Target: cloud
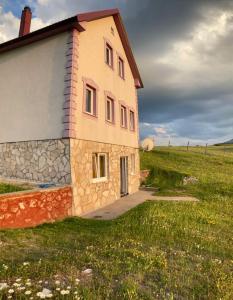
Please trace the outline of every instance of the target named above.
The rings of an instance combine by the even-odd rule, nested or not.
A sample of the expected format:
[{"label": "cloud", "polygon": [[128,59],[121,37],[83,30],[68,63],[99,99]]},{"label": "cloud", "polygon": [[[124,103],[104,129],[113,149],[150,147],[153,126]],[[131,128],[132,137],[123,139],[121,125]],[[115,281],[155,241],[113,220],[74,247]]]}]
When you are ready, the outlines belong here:
[{"label": "cloud", "polygon": [[154,128],[155,132],[159,135],[160,134],[164,135],[167,134],[167,130],[163,127],[156,127],[158,128]]},{"label": "cloud", "polygon": [[[18,35],[20,23],[20,19],[17,17],[10,11],[5,12],[2,6],[0,6],[0,43],[4,42],[11,39],[16,38]],[[33,31],[49,25],[49,22],[45,22],[41,19],[36,17],[33,17],[31,27],[31,31]]]},{"label": "cloud", "polygon": [[[233,61],[232,57],[233,49],[233,0],[190,0],[186,1],[174,0],[170,1],[158,0],[147,0],[143,1],[135,0],[85,0],[27,0],[33,10],[32,31],[49,24],[85,11],[119,7],[122,13],[128,34],[144,81],[145,89],[139,91],[140,125],[142,138],[149,135],[156,137],[157,143],[167,144],[170,139],[174,144],[181,143],[186,144],[187,140],[194,143],[215,142],[233,138],[233,83],[232,79]],[[16,37],[18,33],[19,17],[24,1],[7,0],[0,0],[0,42]]]},{"label": "cloud", "polygon": [[[193,15],[195,15],[195,19],[191,18],[188,25],[184,22],[182,31],[177,32],[177,36],[168,35],[167,40],[165,33],[162,39],[163,46],[148,48],[148,44],[145,43],[142,50],[139,54],[139,59],[143,68],[143,77],[146,84],[146,89],[140,92],[140,100],[139,104],[141,113],[141,122],[154,123],[161,123],[168,127],[172,128],[176,135],[176,141],[183,139],[181,138],[196,140],[224,140],[233,136],[233,124],[232,120],[233,108],[232,104],[233,94],[232,74],[233,64],[232,54],[233,46],[232,40],[233,32],[233,10],[231,5],[226,1],[222,2],[222,6],[215,4],[213,0],[213,6],[206,6],[204,11],[197,16],[197,12],[200,11],[200,4],[193,8]],[[174,19],[178,14],[180,18],[182,14],[177,13]],[[140,133],[144,136],[143,129]],[[152,45],[153,41],[148,43]],[[148,53],[144,56],[142,53]]]},{"label": "cloud", "polygon": [[15,37],[19,29],[19,21],[11,12],[5,13],[4,14],[3,9],[0,5],[0,43],[6,41]]},{"label": "cloud", "polygon": [[45,22],[54,22],[73,15],[87,11],[114,8],[116,7],[120,9],[122,14],[126,18],[135,18],[139,13],[143,9],[147,7],[149,0],[145,0],[138,5],[137,6],[138,1],[132,0],[114,0],[110,1],[104,0],[84,0],[86,1],[78,0],[38,0],[32,3],[35,13],[39,18]]}]

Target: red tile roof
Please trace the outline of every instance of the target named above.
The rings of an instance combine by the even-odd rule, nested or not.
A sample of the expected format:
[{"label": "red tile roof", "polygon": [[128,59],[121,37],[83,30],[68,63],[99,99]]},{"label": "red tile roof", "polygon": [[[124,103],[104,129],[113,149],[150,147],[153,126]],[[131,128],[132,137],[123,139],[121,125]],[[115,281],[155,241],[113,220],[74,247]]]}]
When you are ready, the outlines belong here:
[{"label": "red tile roof", "polygon": [[133,54],[123,22],[118,9],[111,9],[109,10],[105,10],[79,14],[75,16],[56,23],[35,31],[28,34],[0,44],[0,54],[11,50],[20,47],[24,46],[43,39],[68,30],[75,28],[80,32],[86,31],[80,22],[88,22],[111,16],[113,17],[121,39],[131,70],[134,77],[137,88],[143,88],[143,83]]}]

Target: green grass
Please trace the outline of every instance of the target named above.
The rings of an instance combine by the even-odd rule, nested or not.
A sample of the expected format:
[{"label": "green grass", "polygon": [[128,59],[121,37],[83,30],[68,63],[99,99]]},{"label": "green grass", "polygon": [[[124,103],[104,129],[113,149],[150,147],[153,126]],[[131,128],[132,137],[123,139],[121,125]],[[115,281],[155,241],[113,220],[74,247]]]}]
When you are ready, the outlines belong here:
[{"label": "green grass", "polygon": [[[44,287],[51,289],[56,299],[75,299],[75,291],[81,299],[229,299],[233,299],[233,151],[227,151],[222,147],[213,147],[209,149],[207,155],[203,154],[203,148],[190,148],[189,153],[182,147],[161,148],[149,153],[141,153],[141,168],[146,169],[152,169],[154,174],[149,178],[150,184],[160,187],[160,193],[167,194],[179,193],[194,195],[200,199],[200,203],[147,202],[135,208],[116,220],[112,221],[86,220],[78,218],[71,218],[64,221],[25,230],[0,231],[0,282],[7,281],[11,287],[16,278],[22,278],[21,282],[25,285],[25,279],[30,278],[32,283],[32,287],[27,287],[34,294]],[[59,296],[59,291],[55,291],[55,278],[59,280],[63,289],[69,284],[72,288],[69,296]],[[196,185],[181,186],[182,177],[190,174],[200,179]],[[90,268],[94,271],[92,276],[86,276],[81,273],[85,268]],[[23,296],[24,291],[18,291],[15,298],[28,300],[28,296]],[[80,278],[80,283],[75,285],[75,278]],[[25,267],[22,262],[30,262]]]},{"label": "green grass", "polygon": [[25,190],[25,187],[11,184],[1,183],[0,184],[0,194],[9,193],[21,191]]}]

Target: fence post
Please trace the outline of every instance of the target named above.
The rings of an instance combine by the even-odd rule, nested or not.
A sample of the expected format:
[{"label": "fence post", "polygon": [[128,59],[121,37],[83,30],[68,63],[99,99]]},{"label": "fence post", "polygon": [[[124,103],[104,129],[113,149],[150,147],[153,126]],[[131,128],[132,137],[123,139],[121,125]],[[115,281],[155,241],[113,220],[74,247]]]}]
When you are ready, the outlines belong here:
[{"label": "fence post", "polygon": [[205,155],[207,155],[207,149],[208,143],[206,143],[205,151]]}]

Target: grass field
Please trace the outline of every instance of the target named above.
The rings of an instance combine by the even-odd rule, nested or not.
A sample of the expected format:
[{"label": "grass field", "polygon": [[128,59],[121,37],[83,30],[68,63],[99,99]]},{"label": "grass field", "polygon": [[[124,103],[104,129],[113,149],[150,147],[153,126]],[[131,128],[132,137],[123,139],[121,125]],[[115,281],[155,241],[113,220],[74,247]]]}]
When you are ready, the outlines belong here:
[{"label": "grass field", "polygon": [[[204,148],[190,148],[188,153],[183,147],[159,148],[149,153],[141,153],[141,164],[143,169],[148,168],[152,170],[152,175],[148,180],[149,184],[159,186],[161,194],[181,194],[194,195],[200,199],[200,203],[146,202],[114,221],[86,220],[74,218],[53,224],[41,226],[35,229],[0,231],[0,290],[0,299],[6,299],[10,288],[14,299],[38,299],[44,295],[34,296],[44,288],[49,288],[54,299],[203,299],[233,299],[233,147],[228,145],[227,150],[222,147],[211,147],[204,156]],[[189,175],[196,176],[200,180],[196,185],[181,186],[182,177]],[[86,269],[93,269],[87,274],[81,272]],[[8,284],[9,288],[3,289],[3,282]]]},{"label": "grass field", "polygon": [[0,194],[15,192],[22,191],[26,189],[25,187],[20,186],[11,184],[1,183],[0,184]]}]

